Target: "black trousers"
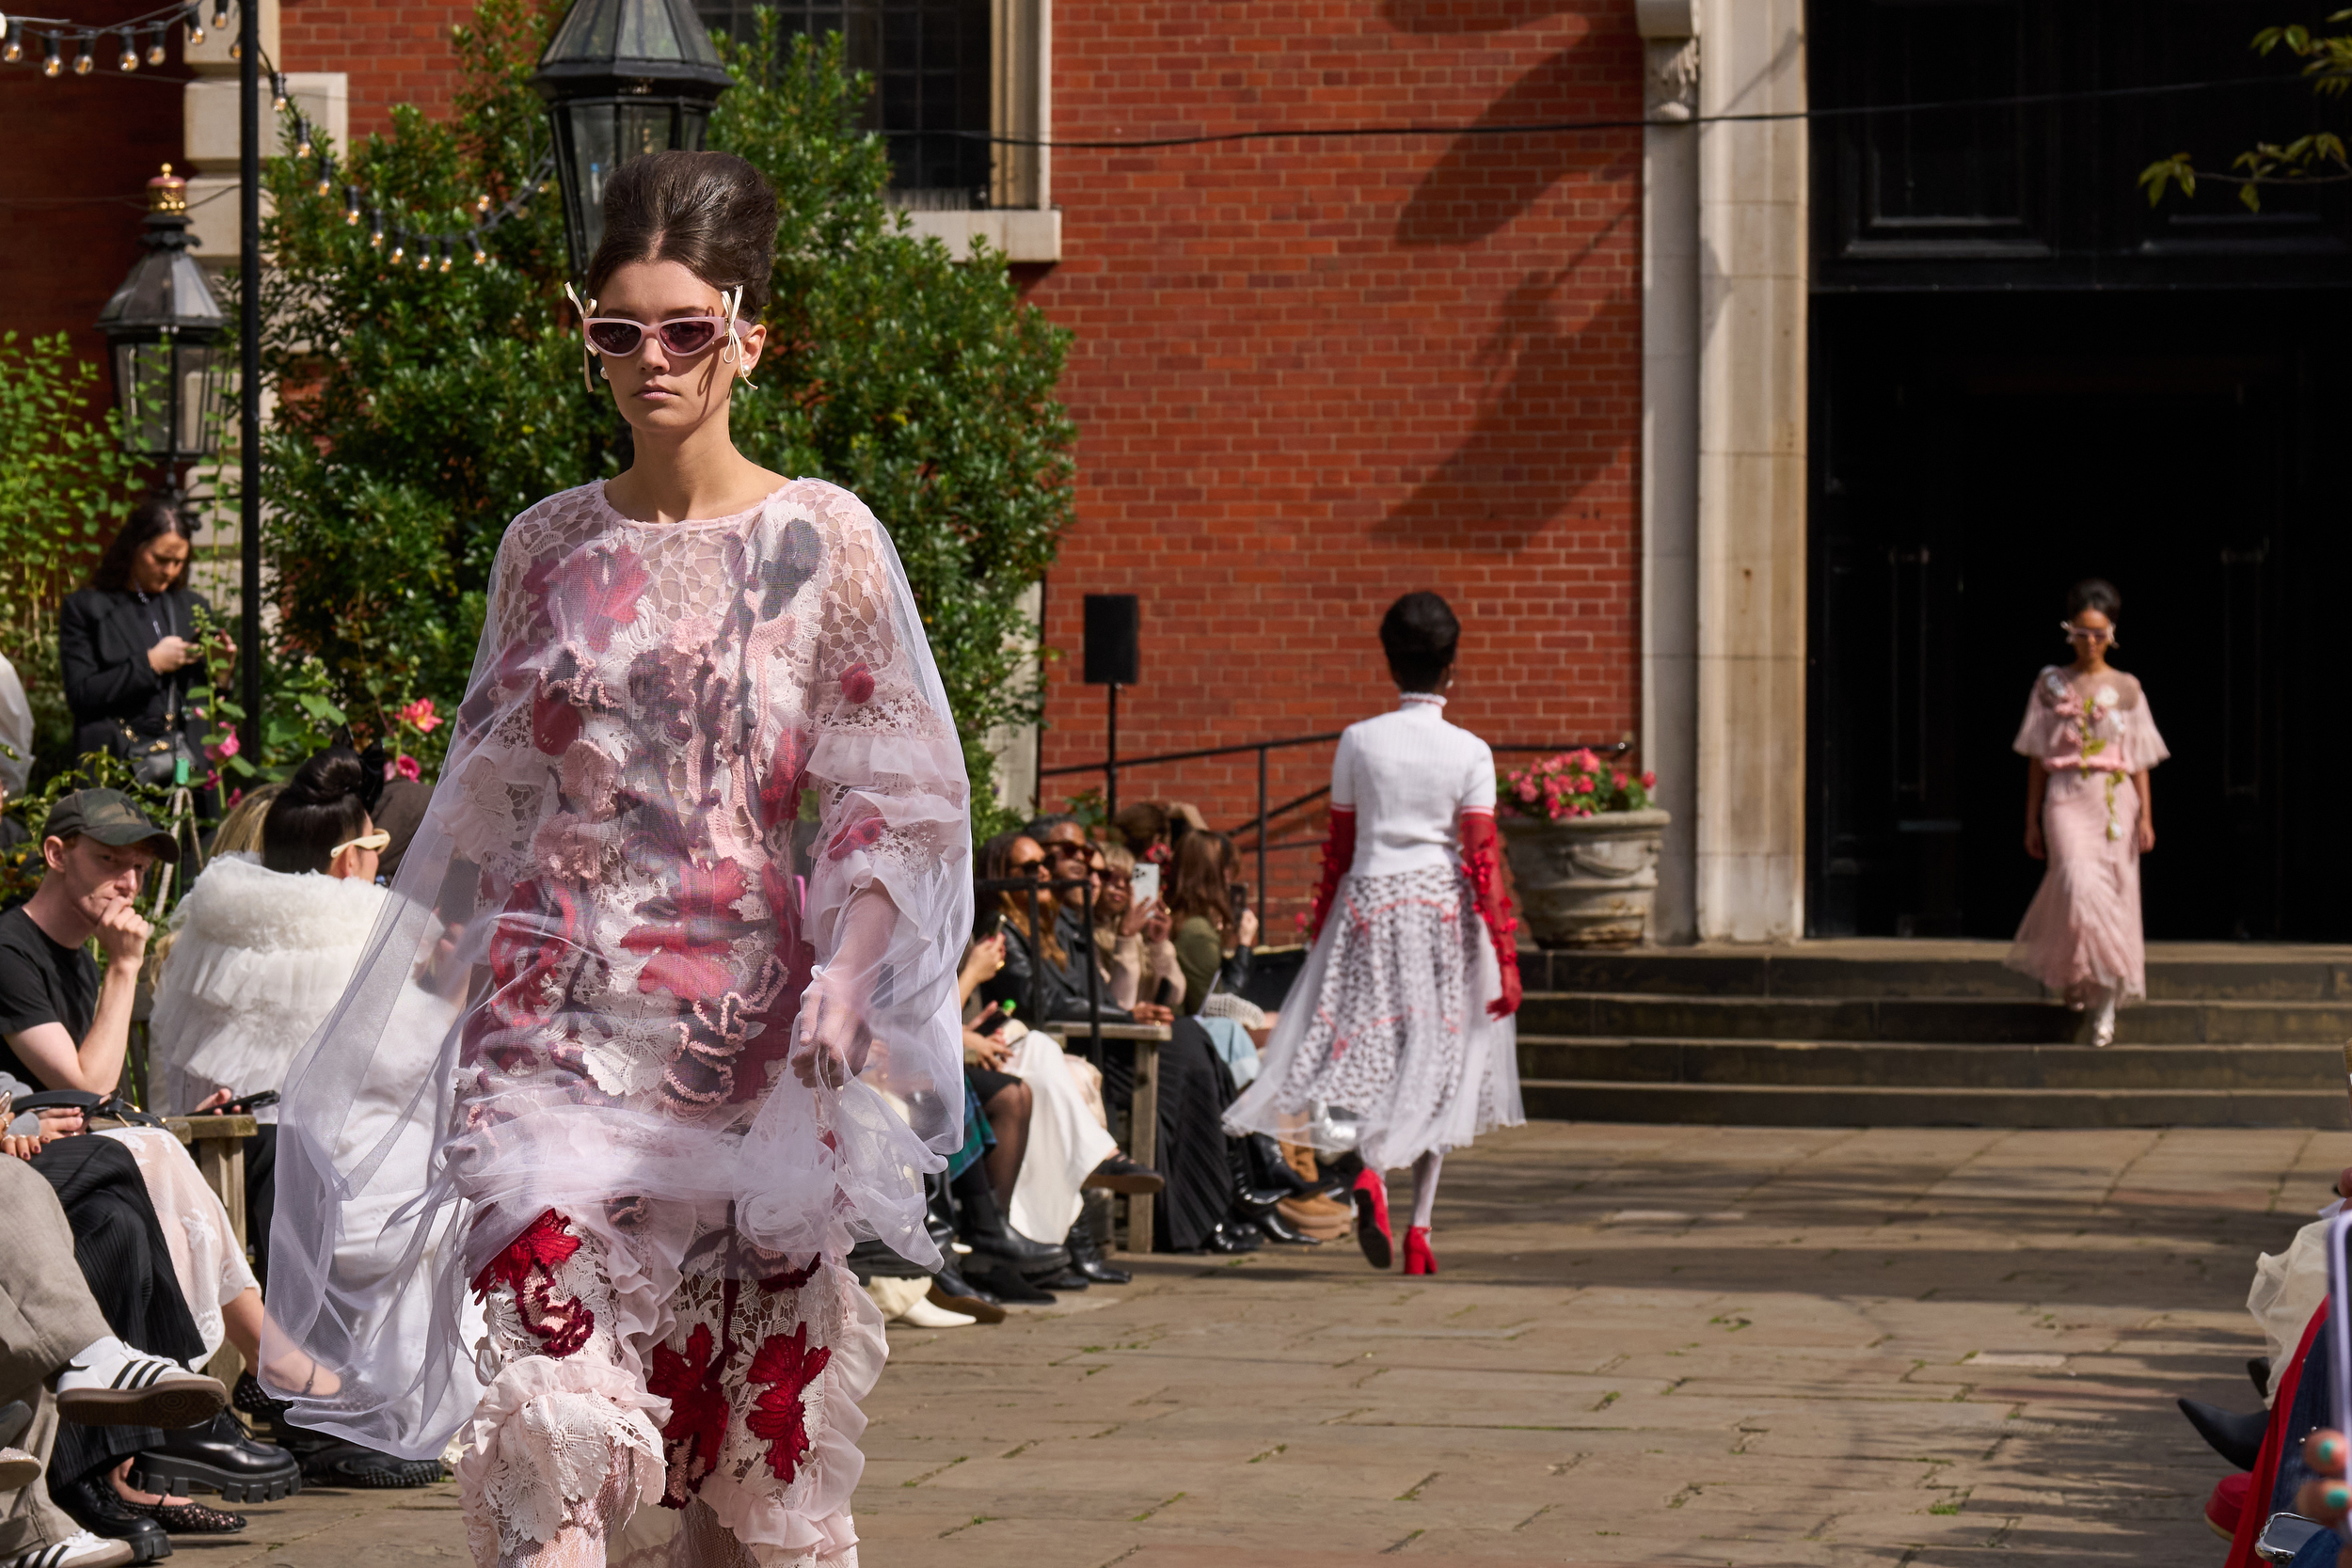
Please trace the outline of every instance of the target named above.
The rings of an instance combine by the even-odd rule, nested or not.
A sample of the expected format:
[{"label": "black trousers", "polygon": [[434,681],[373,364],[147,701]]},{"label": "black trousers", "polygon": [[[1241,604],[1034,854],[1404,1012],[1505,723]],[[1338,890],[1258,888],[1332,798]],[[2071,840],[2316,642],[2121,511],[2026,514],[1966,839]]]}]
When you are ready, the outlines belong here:
[{"label": "black trousers", "polygon": [[[73,1235],[75,1260],[113,1335],[137,1349],[184,1362],[202,1355],[202,1341],[172,1270],[169,1251],[134,1156],[121,1144],[103,1136],[80,1135],[51,1142],[30,1164],[55,1190]],[[61,1421],[50,1465],[50,1479],[67,1484],[162,1442],[159,1430],[123,1426],[93,1427]]]},{"label": "black trousers", "polygon": [[[1211,1231],[1231,1212],[1234,1188],[1221,1116],[1236,1096],[1231,1074],[1198,1021],[1179,1018],[1159,1052],[1158,1124],[1154,1164],[1167,1182],[1154,1209],[1154,1248],[1170,1251],[1197,1251],[1206,1244]],[[1117,1111],[1131,1111],[1134,1086],[1134,1043],[1105,1040],[1104,1069],[1105,1103]]]},{"label": "black trousers", "polygon": [[243,1141],[247,1224],[253,1270],[265,1299],[268,1288],[268,1251],[274,1212],[276,1125],[261,1124],[255,1135]]}]

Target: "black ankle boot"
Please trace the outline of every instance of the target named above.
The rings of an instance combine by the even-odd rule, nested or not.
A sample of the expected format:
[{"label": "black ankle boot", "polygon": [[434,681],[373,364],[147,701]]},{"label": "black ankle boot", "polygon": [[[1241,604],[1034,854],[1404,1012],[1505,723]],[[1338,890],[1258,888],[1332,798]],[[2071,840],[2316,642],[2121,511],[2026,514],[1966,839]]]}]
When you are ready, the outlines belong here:
[{"label": "black ankle boot", "polygon": [[132,1549],[132,1564],[145,1564],[173,1554],[167,1534],[158,1522],[138,1513],[115,1489],[107,1473],[111,1465],[103,1465],[80,1480],[70,1483],[51,1481],[51,1498],[85,1530],[103,1538],[121,1541]]},{"label": "black ankle boot", "polygon": [[1066,1248],[1035,1241],[1012,1230],[1004,1219],[982,1169],[977,1162],[953,1185],[964,1240],[972,1247],[976,1261],[981,1255],[1009,1265],[1025,1276],[1059,1275],[1071,1261]]},{"label": "black ankle boot", "polygon": [[1249,1159],[1245,1140],[1229,1136],[1226,1140],[1228,1164],[1232,1180],[1233,1203],[1237,1212],[1250,1218],[1272,1210],[1282,1198],[1294,1196],[1287,1189],[1260,1185],[1253,1181]]},{"label": "black ankle boot", "polygon": [[1124,1285],[1132,1280],[1131,1273],[1110,1265],[1086,1217],[1083,1213],[1068,1233],[1065,1244],[1072,1255],[1072,1270],[1091,1282],[1107,1285]]}]

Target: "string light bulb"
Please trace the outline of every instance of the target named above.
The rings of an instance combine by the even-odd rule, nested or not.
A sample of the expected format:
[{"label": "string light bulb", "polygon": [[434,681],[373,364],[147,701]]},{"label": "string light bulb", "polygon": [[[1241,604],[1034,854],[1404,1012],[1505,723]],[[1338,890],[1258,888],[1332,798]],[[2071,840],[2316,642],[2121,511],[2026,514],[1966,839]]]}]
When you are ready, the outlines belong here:
[{"label": "string light bulb", "polygon": [[333,190],[332,165],[328,156],[323,151],[317,154],[316,195],[323,198],[331,195]]},{"label": "string light bulb", "polygon": [[119,34],[120,47],[118,63],[120,70],[126,72],[137,71],[140,63],[140,54],[135,43],[133,31],[126,28]]},{"label": "string light bulb", "polygon": [[437,242],[429,238],[420,242],[417,254],[418,260],[418,267],[421,272],[430,272],[433,267]]},{"label": "string light bulb", "polygon": [[453,239],[440,242],[437,263],[437,270],[444,275],[452,270],[454,258],[455,243]]},{"label": "string light bulb", "polygon": [[46,53],[41,68],[43,76],[55,80],[61,72],[63,65],[58,38],[54,34],[46,36]]},{"label": "string light bulb", "polygon": [[371,230],[369,243],[372,247],[381,248],[385,238],[385,233],[380,210],[370,208],[369,216]]},{"label": "string light bulb", "polygon": [[473,207],[478,217],[486,216],[490,210],[491,204],[491,198],[485,193],[477,195],[474,200]]},{"label": "string light bulb", "polygon": [[474,265],[482,265],[487,263],[488,256],[483,244],[480,230],[475,230],[470,237],[471,259]]},{"label": "string light bulb", "polygon": [[146,52],[146,63],[151,67],[162,67],[167,61],[166,37],[167,24],[158,22],[151,25]]},{"label": "string light bulb", "polygon": [[297,114],[294,119],[294,146],[293,156],[298,159],[308,159],[313,154],[314,147],[307,120]]},{"label": "string light bulb", "polygon": [[0,60],[9,64],[20,63],[23,57],[23,25],[21,22],[11,19],[5,31],[5,40],[0,42]]},{"label": "string light bulb", "polygon": [[[228,51],[230,57],[232,61],[242,61],[242,38],[231,39]],[[219,30],[217,22],[215,29]]]},{"label": "string light bulb", "polygon": [[397,265],[404,263],[406,253],[406,242],[405,232],[395,234],[389,259],[392,264]]},{"label": "string light bulb", "polygon": [[214,0],[211,26],[215,31],[226,30],[230,16],[230,6],[227,0]]},{"label": "string light bulb", "polygon": [[287,109],[289,102],[286,87],[286,78],[282,72],[272,71],[270,77],[273,112],[282,113]]},{"label": "string light bulb", "polygon": [[347,226],[356,227],[361,219],[360,189],[357,184],[347,183],[342,187],[345,204],[344,220]]},{"label": "string light bulb", "polygon": [[72,69],[76,75],[87,75],[94,67],[95,62],[91,45],[94,35],[85,35],[81,40],[81,48],[74,60]]},{"label": "string light bulb", "polygon": [[192,46],[200,46],[206,41],[206,31],[202,24],[199,7],[191,6],[185,13],[186,42]]}]

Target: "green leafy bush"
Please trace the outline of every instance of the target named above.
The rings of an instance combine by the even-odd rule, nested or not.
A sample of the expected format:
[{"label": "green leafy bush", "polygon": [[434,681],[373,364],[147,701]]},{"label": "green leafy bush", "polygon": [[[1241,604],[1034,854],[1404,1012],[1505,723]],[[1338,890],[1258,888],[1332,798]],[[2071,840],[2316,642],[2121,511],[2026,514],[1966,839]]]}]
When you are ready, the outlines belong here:
[{"label": "green leafy bush", "polygon": [[68,743],[71,730],[57,667],[56,612],[63,596],[79,587],[140,491],[135,467],[120,448],[119,415],[112,408],[92,412],[100,368],[75,355],[66,334],[24,341],[12,330],[0,335],[0,653],[15,665],[34,709],[37,747],[46,752]]},{"label": "green leafy bush", "polygon": [[[331,669],[357,724],[383,728],[412,696],[453,707],[476,648],[491,562],[509,518],[547,494],[617,471],[618,419],[608,396],[582,388],[580,344],[561,293],[566,267],[558,198],[544,178],[545,112],[528,85],[549,15],[518,0],[484,0],[473,24],[455,35],[465,83],[447,123],[399,109],[392,131],[353,149],[327,195],[317,192],[315,165],[276,163],[264,370],[280,393],[265,468],[280,640]],[[777,472],[823,476],[857,492],[890,529],[911,579],[973,768],[979,823],[993,819],[983,738],[992,725],[1034,717],[1041,695],[1021,678],[1036,645],[1018,601],[1047,566],[1070,514],[1072,422],[1053,396],[1067,337],[1016,299],[1001,256],[957,261],[941,245],[914,239],[886,204],[887,153],[854,123],[868,83],[845,71],[840,40],[781,41],[771,14],[750,47],[721,41],[736,82],[713,116],[709,145],[741,153],[768,173],[782,198],[770,356],[730,419],[741,450]],[[487,230],[488,265],[392,262],[390,230],[465,232],[485,197],[493,211],[520,199],[519,214]],[[358,184],[389,232],[375,246],[368,215],[347,222],[342,182]]]}]

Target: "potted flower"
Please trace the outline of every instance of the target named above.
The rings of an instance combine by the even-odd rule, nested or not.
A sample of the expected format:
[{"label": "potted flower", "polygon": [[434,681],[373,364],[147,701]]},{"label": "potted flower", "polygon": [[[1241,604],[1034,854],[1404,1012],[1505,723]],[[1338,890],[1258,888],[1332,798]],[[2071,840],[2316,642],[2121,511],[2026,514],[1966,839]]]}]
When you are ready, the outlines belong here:
[{"label": "potted flower", "polygon": [[1504,836],[1521,912],[1538,946],[1547,947],[1631,946],[1648,939],[1662,835],[1670,814],[1650,804],[1655,774],[1631,774],[1589,749],[1578,749],[1498,773],[1498,822]]}]

